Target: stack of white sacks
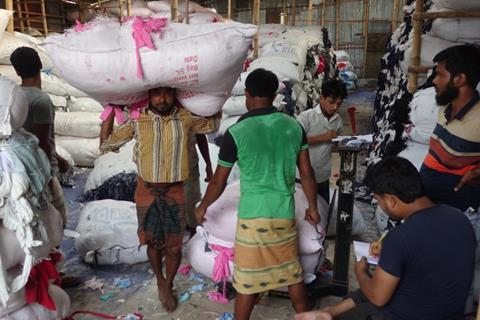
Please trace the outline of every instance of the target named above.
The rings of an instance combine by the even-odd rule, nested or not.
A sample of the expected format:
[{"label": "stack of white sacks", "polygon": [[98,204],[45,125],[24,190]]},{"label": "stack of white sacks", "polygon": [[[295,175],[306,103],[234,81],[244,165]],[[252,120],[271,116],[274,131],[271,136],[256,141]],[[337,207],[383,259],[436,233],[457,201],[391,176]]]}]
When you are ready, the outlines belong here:
[{"label": "stack of white sacks", "polygon": [[[101,104],[83,92],[75,88],[63,80],[59,71],[55,68],[51,59],[46,51],[40,44],[45,40],[41,37],[35,37],[17,32],[3,32],[0,36],[0,73],[20,85],[21,81],[10,62],[10,56],[14,50],[20,47],[30,47],[36,50],[39,54],[43,67],[41,75],[42,81],[42,90],[48,94],[57,110],[55,124],[56,143],[58,148],[58,152],[68,159],[72,158],[76,166],[92,166],[95,159],[99,156],[98,141],[101,121],[99,117],[103,109]],[[6,10],[0,10],[0,29],[8,17]]]},{"label": "stack of white sacks", "polygon": [[[39,263],[49,258],[49,254],[58,246],[63,236],[63,225],[61,217],[57,210],[49,203],[48,184],[50,168],[49,162],[44,153],[40,151],[37,140],[32,135],[21,129],[26,118],[28,107],[26,96],[21,89],[12,81],[0,75],[0,94],[3,98],[0,108],[0,152],[2,159],[0,166],[0,319],[36,319],[53,320],[62,319],[69,314],[70,302],[68,295],[60,288],[50,283],[48,293],[54,302],[56,310],[50,310],[37,303],[26,304],[25,286],[32,270]],[[56,264],[56,270],[60,270],[62,262]]]},{"label": "stack of white sacks", "polygon": [[[317,75],[317,70],[320,60],[319,52],[334,55],[324,45],[323,33],[320,27],[291,27],[283,25],[269,24],[259,26],[259,57],[252,61],[252,51],[245,65],[245,71],[241,74],[234,87],[231,95],[224,105],[222,121],[219,134],[223,135],[230,126],[237,122],[241,115],[247,112],[245,105],[245,81],[249,73],[258,68],[263,68],[271,71],[277,75],[279,81],[287,83],[293,88],[292,99],[295,105],[293,112],[297,113],[309,108],[309,101],[318,101],[319,94],[323,79],[332,76],[321,72]],[[284,94],[285,85],[281,82],[274,104],[279,110],[285,109],[286,105]],[[306,63],[309,53],[314,60],[313,65]]]}]

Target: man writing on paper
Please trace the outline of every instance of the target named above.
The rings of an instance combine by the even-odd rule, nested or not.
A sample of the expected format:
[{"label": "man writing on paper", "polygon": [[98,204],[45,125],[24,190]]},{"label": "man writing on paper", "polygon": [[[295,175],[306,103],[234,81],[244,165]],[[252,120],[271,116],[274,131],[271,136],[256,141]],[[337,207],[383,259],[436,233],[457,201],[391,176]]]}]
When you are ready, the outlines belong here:
[{"label": "man writing on paper", "polygon": [[391,157],[382,160],[368,169],[364,182],[377,200],[382,209],[392,218],[396,220],[405,219],[404,223],[390,231],[385,238],[378,265],[371,278],[367,272],[368,266],[365,257],[355,263],[355,271],[360,289],[352,293],[340,304],[317,311],[297,315],[295,320],[331,319],[352,320],[369,319],[382,320],[387,319],[391,320],[430,319],[443,320],[463,319],[466,298],[472,282],[475,254],[475,236],[470,222],[458,209],[445,205],[436,205],[427,197],[419,174],[416,169],[408,160],[398,157]]}]

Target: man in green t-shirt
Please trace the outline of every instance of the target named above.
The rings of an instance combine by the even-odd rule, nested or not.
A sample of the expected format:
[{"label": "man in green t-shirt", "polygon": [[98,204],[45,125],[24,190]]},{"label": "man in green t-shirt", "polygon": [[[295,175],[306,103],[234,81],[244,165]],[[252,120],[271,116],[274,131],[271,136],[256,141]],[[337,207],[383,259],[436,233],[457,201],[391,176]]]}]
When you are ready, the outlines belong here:
[{"label": "man in green t-shirt", "polygon": [[246,105],[248,112],[240,118],[238,122],[227,130],[224,137],[215,174],[207,189],[206,193],[196,211],[197,221],[202,222],[209,206],[218,199],[223,192],[232,167],[237,161],[241,174],[241,191],[236,232],[235,256],[233,284],[237,292],[235,304],[235,320],[249,319],[258,293],[287,286],[296,312],[302,312],[308,309],[308,305],[301,266],[298,259],[294,204],[295,168],[298,166],[304,191],[309,204],[304,217],[310,224],[317,225],[320,220],[317,208],[316,182],[310,162],[305,132],[297,121],[283,113],[278,112],[272,105],[278,86],[278,79],[272,72],[262,69],[257,69],[250,73],[245,82]]}]

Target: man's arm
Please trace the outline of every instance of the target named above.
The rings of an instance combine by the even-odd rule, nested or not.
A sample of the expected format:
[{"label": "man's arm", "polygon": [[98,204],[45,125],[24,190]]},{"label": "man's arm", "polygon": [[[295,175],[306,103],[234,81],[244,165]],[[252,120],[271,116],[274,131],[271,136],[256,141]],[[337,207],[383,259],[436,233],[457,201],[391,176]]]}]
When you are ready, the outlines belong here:
[{"label": "man's arm", "polygon": [[206,175],[205,182],[209,182],[212,179],[213,175],[212,165],[210,160],[208,144],[206,136],[202,134],[197,134],[196,137],[198,146],[201,154],[206,164]]},{"label": "man's arm", "polygon": [[300,175],[301,184],[308,202],[309,206],[306,211],[305,218],[309,223],[313,225],[317,225],[320,221],[320,216],[318,212],[317,203],[317,187],[316,182],[314,176],[314,172],[310,162],[309,154],[308,149],[303,149],[300,153],[298,157],[297,164]]},{"label": "man's arm", "polygon": [[109,137],[100,147],[100,150],[103,152],[114,151],[118,149],[123,145],[129,141],[134,138],[134,130],[132,121],[130,120],[116,129]]},{"label": "man's arm", "polygon": [[53,124],[33,124],[32,127],[32,131],[31,133],[35,135],[39,141],[39,147],[46,153],[47,157],[50,161],[52,154],[55,154],[55,150],[51,150],[51,146],[49,141],[50,137],[49,133]]},{"label": "man's arm", "polygon": [[336,131],[332,130],[328,130],[326,133],[319,135],[313,136],[309,136],[307,137],[307,141],[309,145],[313,145],[323,143],[330,142],[335,138],[339,135],[338,134]]},{"label": "man's arm", "polygon": [[460,190],[464,185],[480,185],[480,165],[476,165],[478,166],[474,169],[468,172],[463,176],[458,184],[454,189],[456,191]]},{"label": "man's arm", "polygon": [[198,134],[205,134],[215,132],[218,130],[220,123],[221,116],[221,112],[218,112],[218,113],[210,117],[202,117],[191,114],[192,120],[192,127],[191,129],[193,133]]},{"label": "man's arm", "polygon": [[379,307],[386,305],[392,297],[398,285],[400,278],[392,275],[383,270],[380,266],[377,266],[371,279],[367,272],[368,268],[367,260],[364,256],[361,260],[355,263],[355,272],[361,290],[369,300],[373,304]]},{"label": "man's arm", "polygon": [[195,210],[195,214],[198,224],[202,223],[205,219],[204,218],[207,208],[219,198],[225,189],[227,183],[228,177],[231,171],[232,167],[226,167],[222,165],[217,165],[215,173],[212,180],[208,185],[206,192],[199,205]]}]

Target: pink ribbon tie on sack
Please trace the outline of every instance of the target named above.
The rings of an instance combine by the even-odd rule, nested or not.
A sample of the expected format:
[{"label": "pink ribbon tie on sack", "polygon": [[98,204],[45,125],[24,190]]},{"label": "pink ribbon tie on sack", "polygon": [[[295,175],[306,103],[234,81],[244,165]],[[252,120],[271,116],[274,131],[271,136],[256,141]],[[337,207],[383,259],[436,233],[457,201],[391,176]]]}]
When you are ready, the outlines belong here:
[{"label": "pink ribbon tie on sack", "polygon": [[211,300],[223,304],[227,304],[228,300],[226,296],[226,282],[231,273],[230,269],[229,262],[234,260],[234,252],[233,248],[230,248],[212,244],[210,248],[219,254],[215,257],[214,268],[212,278],[215,282],[219,282],[223,280],[223,296],[217,292],[209,292],[208,295]]},{"label": "pink ribbon tie on sack", "polygon": [[168,20],[164,18],[153,18],[145,21],[140,17],[136,16],[132,25],[132,35],[134,39],[136,47],[137,73],[137,78],[143,79],[144,75],[139,50],[144,47],[146,47],[153,50],[156,49],[153,43],[151,38],[150,33],[157,31],[159,31],[168,24]]},{"label": "pink ribbon tie on sack", "polygon": [[134,103],[130,106],[130,118],[134,120],[139,119],[141,110],[147,106],[149,101],[148,98],[146,98],[138,102]]},{"label": "pink ribbon tie on sack", "polygon": [[100,116],[100,120],[106,121],[110,115],[114,112],[117,123],[119,125],[123,124],[126,120],[122,110],[120,107],[109,104],[105,106],[104,110]]}]

